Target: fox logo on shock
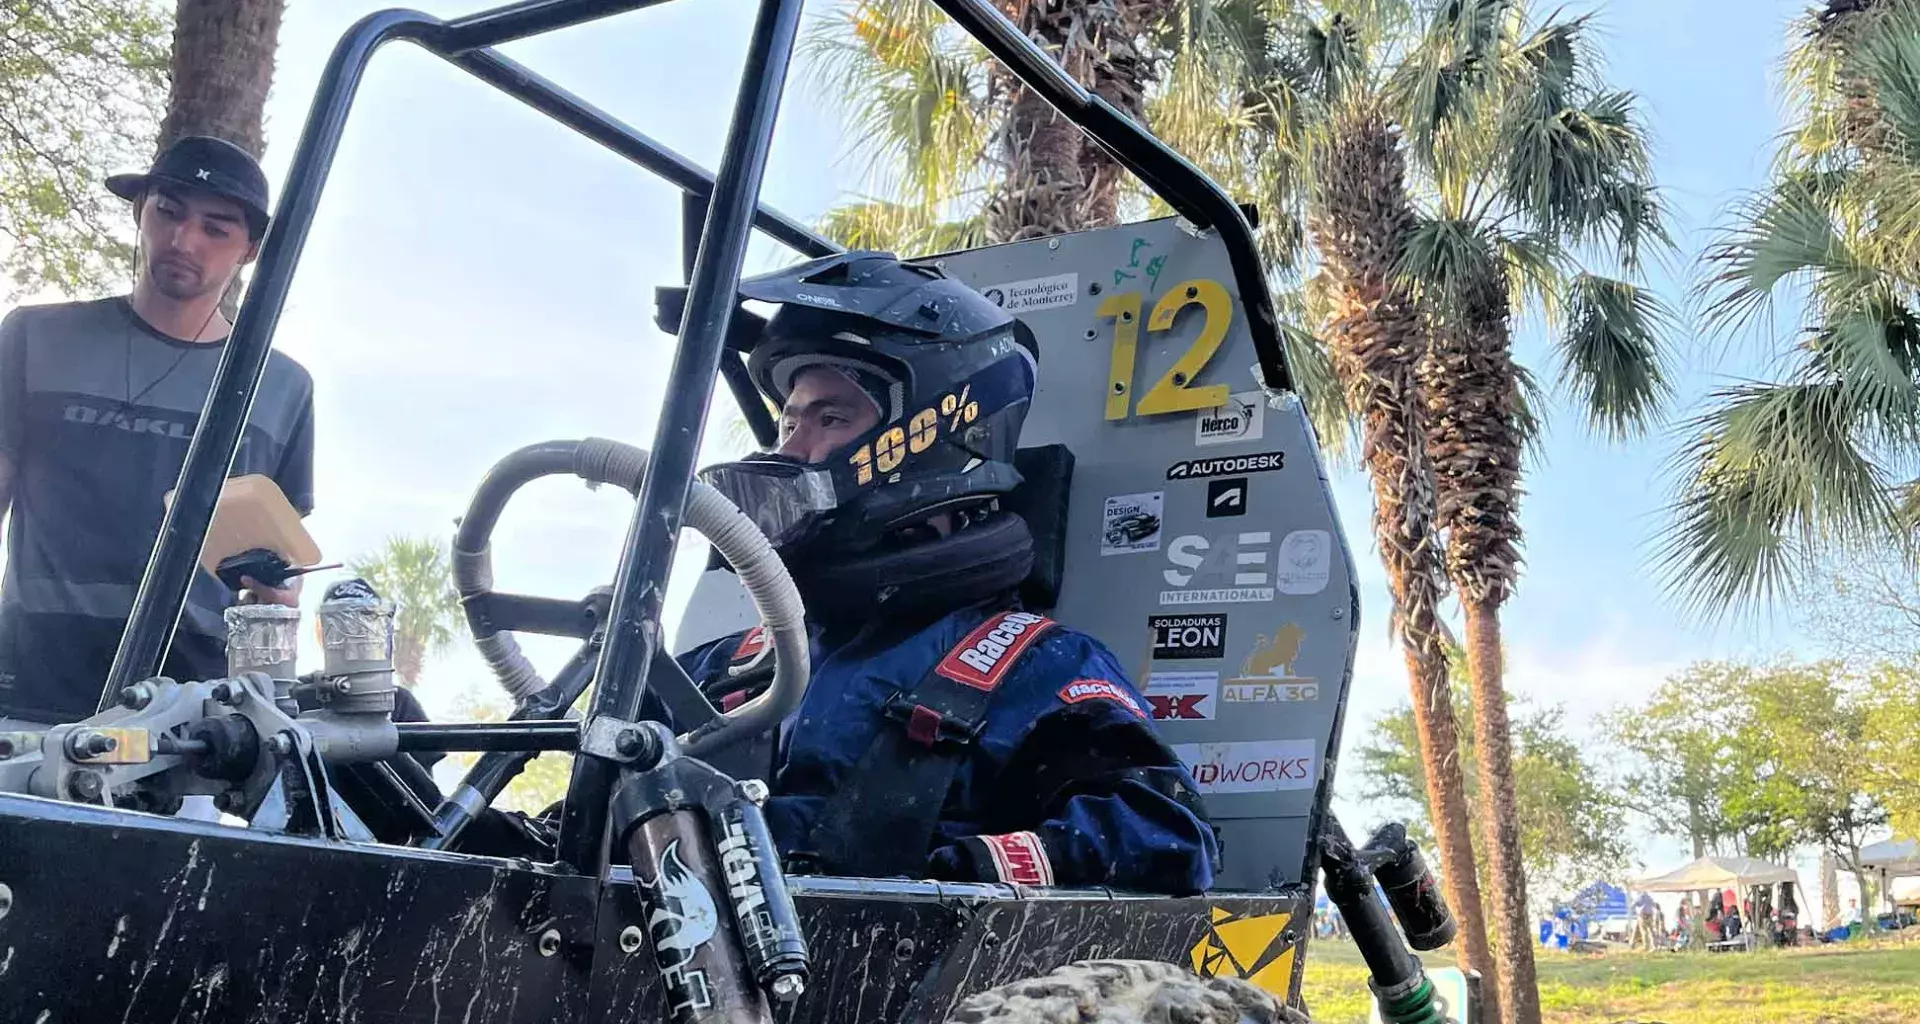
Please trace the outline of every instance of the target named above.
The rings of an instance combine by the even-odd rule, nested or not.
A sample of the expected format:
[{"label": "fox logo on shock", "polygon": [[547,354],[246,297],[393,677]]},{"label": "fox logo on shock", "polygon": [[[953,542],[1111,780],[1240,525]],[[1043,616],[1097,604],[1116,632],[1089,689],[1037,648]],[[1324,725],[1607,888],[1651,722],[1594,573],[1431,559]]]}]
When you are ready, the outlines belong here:
[{"label": "fox logo on shock", "polygon": [[988,620],[965,637],[936,667],[936,673],[962,684],[984,691],[995,689],[1008,669],[1032,643],[1054,624],[1048,617],[1026,612],[1004,612]]},{"label": "fox logo on shock", "polygon": [[739,809],[729,809],[724,818],[727,835],[717,846],[730,897],[733,901],[737,919],[742,923],[745,943],[758,950],[770,950],[778,941],[777,931],[767,910],[758,866]]}]

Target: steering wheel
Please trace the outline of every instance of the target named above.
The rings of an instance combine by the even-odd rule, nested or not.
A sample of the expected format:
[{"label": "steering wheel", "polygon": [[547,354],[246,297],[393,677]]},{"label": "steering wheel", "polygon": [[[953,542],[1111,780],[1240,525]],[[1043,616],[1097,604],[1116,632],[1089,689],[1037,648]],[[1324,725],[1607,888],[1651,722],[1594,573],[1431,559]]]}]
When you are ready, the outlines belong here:
[{"label": "steering wheel", "polygon": [[[591,681],[591,658],[607,616],[611,593],[604,587],[578,602],[503,593],[493,590],[490,536],[510,497],[527,483],[544,476],[572,474],[592,485],[612,483],[638,496],[648,457],[643,450],[617,441],[589,438],[539,443],[518,449],[495,464],[477,489],[453,542],[453,575],[476,646],[518,708],[515,718],[563,717]],[[672,715],[683,753],[700,757],[771,731],[801,704],[809,678],[809,651],[802,600],[784,565],[758,527],[714,488],[695,480],[689,492],[684,525],[703,534],[736,570],[759,614],[775,659],[774,679],[765,691],[729,711],[721,711],[664,650],[658,651],[648,669],[648,690],[658,695]],[[551,686],[520,650],[515,631],[577,637],[585,643],[573,663]]]}]

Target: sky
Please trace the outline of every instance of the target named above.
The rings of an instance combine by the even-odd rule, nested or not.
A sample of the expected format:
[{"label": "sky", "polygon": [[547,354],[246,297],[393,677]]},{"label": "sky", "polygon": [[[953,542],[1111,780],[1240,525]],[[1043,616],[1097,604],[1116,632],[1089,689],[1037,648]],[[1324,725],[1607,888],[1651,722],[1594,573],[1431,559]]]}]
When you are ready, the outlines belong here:
[{"label": "sky", "polygon": [[[447,535],[486,467],[522,443],[595,434],[650,445],[672,342],[651,325],[653,287],[680,282],[678,194],[669,186],[416,48],[392,44],[366,74],[281,323],[276,344],[308,367],[317,382],[317,509],[308,523],[329,557],[353,557],[395,532]],[[1651,283],[1683,316],[1674,347],[1677,392],[1670,429],[1629,445],[1596,441],[1562,400],[1550,408],[1545,460],[1529,467],[1524,505],[1526,573],[1506,615],[1510,689],[1535,701],[1563,703],[1582,734],[1693,659],[1815,653],[1783,615],[1712,624],[1689,617],[1663,593],[1651,570],[1678,427],[1713,386],[1771,371],[1768,345],[1730,346],[1696,335],[1692,262],[1727,203],[1762,180],[1780,122],[1773,72],[1801,0],[1610,0],[1597,14],[1612,83],[1638,93],[1655,138],[1655,174],[1673,209],[1680,252]],[[505,47],[508,54],[707,167],[716,164],[755,5],[738,1],[685,0]],[[611,580],[631,504],[625,495],[549,481],[524,490],[495,533],[496,574],[503,590],[571,597]],[[810,82],[803,58],[788,89],[762,198],[805,222],[861,191],[835,104]],[[357,17],[385,5],[364,0],[294,0],[288,7],[267,118],[267,172],[278,188],[330,47]],[[1359,473],[1341,471],[1335,494],[1360,571],[1364,623],[1348,718],[1348,748],[1371,719],[1406,699],[1405,669],[1386,634],[1387,596],[1368,528],[1369,494]],[[421,696],[441,716],[465,687],[492,685],[476,656],[459,650],[431,663]],[[1521,361],[1552,380],[1547,339],[1531,325],[1516,340]],[[476,9],[472,0],[422,0],[417,8],[448,17]],[[550,669],[567,655],[566,644],[533,642],[529,649]],[[1648,869],[1679,863],[1678,846],[1647,845]],[[709,430],[708,462],[737,453],[718,428]],[[763,242],[750,257],[748,271],[779,265],[778,251]],[[668,608],[670,633],[692,576],[684,571]],[[703,544],[684,544],[680,564],[690,570],[703,556]]]}]

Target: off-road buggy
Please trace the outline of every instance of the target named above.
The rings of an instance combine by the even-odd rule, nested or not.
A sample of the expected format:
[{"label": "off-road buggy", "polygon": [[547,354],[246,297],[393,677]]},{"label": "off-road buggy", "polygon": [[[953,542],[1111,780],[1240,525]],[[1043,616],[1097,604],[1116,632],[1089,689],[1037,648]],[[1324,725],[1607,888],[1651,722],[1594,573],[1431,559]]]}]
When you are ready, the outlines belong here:
[{"label": "off-road buggy", "polygon": [[[956,22],[1178,211],[1165,220],[928,257],[1023,320],[1042,349],[1040,389],[1020,460],[1027,482],[1013,500],[1040,542],[1026,603],[1100,639],[1126,661],[1203,793],[1224,849],[1220,886],[1203,896],[785,874],[762,817],[765,736],[796,706],[808,678],[800,599],[763,535],[692,474],[717,377],[763,443],[775,427],[743,368],[760,323],[736,293],[751,230],[817,258],[838,248],[756,198],[799,21],[800,0],[762,0],[718,174],[712,175],[493,50],[499,44],[649,5],[643,0],[525,0],[450,22],[399,9],[367,16],[341,41],[326,68],[256,272],[203,411],[96,717],[0,739],[0,1020],[37,1024],[189,1022],[876,1021],[1150,1018],[1272,1021],[1296,1007],[1318,873],[1360,944],[1390,1020],[1439,1020],[1426,978],[1389,918],[1382,889],[1415,947],[1444,944],[1452,928],[1418,853],[1391,827],[1356,851],[1327,810],[1359,610],[1349,553],[1289,370],[1249,215],[1195,168],[1075,82],[985,0],[938,0]],[[332,593],[318,613],[325,668],[296,676],[297,612],[243,606],[234,613],[229,679],[176,681],[155,677],[201,554],[357,84],[374,50],[393,39],[417,44],[673,183],[685,193],[685,287],[663,288],[657,320],[679,338],[651,451],[596,439],[533,444],[503,459],[478,488],[455,539],[456,575],[475,642],[519,705],[508,723],[393,722],[391,606],[369,592]],[[529,480],[559,473],[629,488],[638,502],[613,586],[572,602],[493,590],[488,537],[509,496]],[[529,759],[551,749],[578,752],[569,788],[544,857],[489,856],[488,806]],[[765,693],[721,714],[668,655],[761,621],[776,665]],[[658,625],[681,524],[701,530],[730,567],[703,576],[674,644]],[[547,681],[517,648],[516,630],[578,638],[579,653]],[[414,757],[448,750],[486,752],[444,799]],[[914,431],[965,428],[969,396],[958,392],[916,418]],[[1107,500],[1120,495],[1159,519],[1108,542]],[[211,796],[246,829],[178,815],[184,800]],[[671,707],[680,735],[639,716],[647,693]]]}]

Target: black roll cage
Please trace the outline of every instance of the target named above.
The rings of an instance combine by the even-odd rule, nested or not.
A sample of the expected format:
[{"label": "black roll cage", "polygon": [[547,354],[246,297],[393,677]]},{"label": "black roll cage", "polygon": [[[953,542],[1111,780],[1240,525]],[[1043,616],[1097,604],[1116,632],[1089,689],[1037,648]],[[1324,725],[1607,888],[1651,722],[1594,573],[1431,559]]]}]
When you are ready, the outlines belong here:
[{"label": "black roll cage", "polygon": [[[800,20],[802,0],[761,0],[718,173],[704,169],[493,49],[501,44],[655,5],[663,0],[524,0],[449,21],[404,8],[375,12],[358,21],[336,46],[324,70],[247,293],[217,369],[101,698],[103,710],[125,686],[157,674],[176,630],[218,497],[235,458],[285,301],[359,83],[374,52],[390,40],[405,40],[428,50],[680,188],[683,194],[683,239],[687,294],[661,416],[617,575],[590,716],[633,720],[646,690],[645,670],[661,646],[660,608],[716,375],[725,380],[758,437],[768,441],[774,424],[746,377],[740,354],[725,347],[748,237],[753,229],[810,257],[829,255],[842,248],[757,200]],[[1266,385],[1289,390],[1293,386],[1272,298],[1247,214],[1221,187],[1149,132],[1074,80],[987,0],[933,0],[959,26],[1194,226],[1215,231],[1227,249]],[[611,760],[578,757],[562,817],[559,859],[591,873],[602,865],[611,788],[621,767]],[[556,749],[556,739],[520,723],[433,727],[446,749]]]}]

